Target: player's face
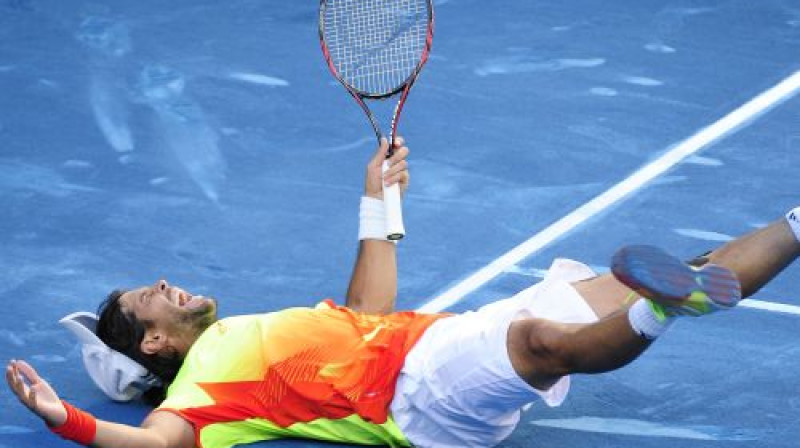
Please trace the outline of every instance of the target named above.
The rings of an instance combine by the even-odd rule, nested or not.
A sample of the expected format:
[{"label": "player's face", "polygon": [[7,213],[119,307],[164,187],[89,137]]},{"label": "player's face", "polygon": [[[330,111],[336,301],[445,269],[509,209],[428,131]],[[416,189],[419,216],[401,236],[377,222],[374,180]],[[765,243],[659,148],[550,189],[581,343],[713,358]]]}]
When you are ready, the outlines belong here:
[{"label": "player's face", "polygon": [[158,332],[168,339],[168,344],[177,351],[185,353],[197,335],[216,320],[216,301],[211,298],[191,294],[177,287],[171,286],[164,280],[160,280],[154,284],[125,292],[120,299],[122,310],[133,314],[137,320],[144,324],[146,331],[154,331]]}]

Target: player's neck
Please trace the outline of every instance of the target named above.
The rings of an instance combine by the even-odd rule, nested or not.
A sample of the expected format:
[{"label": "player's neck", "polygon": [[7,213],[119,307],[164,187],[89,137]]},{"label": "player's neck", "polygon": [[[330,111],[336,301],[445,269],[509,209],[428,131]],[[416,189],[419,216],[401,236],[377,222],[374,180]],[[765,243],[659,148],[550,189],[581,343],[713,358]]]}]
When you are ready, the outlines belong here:
[{"label": "player's neck", "polygon": [[170,342],[175,352],[180,359],[184,359],[193,345],[205,331],[208,328],[212,325],[217,322],[218,318],[207,322],[207,324],[200,327],[194,326],[181,328],[177,331],[174,332]]}]

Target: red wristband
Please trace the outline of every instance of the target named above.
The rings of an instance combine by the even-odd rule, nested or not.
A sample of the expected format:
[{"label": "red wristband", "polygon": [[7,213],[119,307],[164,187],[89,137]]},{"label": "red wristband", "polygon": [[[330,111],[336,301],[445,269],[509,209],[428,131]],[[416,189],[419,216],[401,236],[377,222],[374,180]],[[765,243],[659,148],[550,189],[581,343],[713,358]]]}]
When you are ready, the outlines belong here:
[{"label": "red wristband", "polygon": [[65,422],[59,426],[50,428],[51,431],[65,439],[77,442],[88,447],[94,440],[96,435],[97,425],[95,417],[88,413],[77,408],[62,400],[62,403],[67,412],[67,418]]}]

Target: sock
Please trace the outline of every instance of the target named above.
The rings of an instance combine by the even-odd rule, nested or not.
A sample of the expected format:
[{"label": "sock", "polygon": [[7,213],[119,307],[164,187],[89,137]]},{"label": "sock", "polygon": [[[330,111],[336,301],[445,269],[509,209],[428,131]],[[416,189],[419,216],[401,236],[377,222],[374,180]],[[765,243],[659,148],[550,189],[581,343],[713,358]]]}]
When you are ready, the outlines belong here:
[{"label": "sock", "polygon": [[799,243],[800,241],[800,206],[786,213],[786,218],[793,231],[794,234]]},{"label": "sock", "polygon": [[639,300],[629,309],[628,314],[629,321],[634,332],[649,340],[654,340],[666,331],[674,321],[674,317],[666,316],[662,314],[658,315],[651,306],[650,301],[646,299]]}]

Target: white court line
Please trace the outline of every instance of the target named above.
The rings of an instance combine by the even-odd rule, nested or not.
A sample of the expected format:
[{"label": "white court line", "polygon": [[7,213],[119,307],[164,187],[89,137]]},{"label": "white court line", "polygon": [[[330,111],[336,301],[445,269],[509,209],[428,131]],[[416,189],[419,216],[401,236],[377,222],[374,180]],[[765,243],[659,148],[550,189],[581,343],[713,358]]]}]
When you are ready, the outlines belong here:
[{"label": "white court line", "polygon": [[756,119],[774,107],[796,95],[800,89],[800,72],[799,70],[776,85],[762,93],[714,123],[691,136],[609,189],[547,227],[524,242],[450,288],[419,308],[419,312],[438,312],[451,306],[510,267],[561,237],[598,213],[619,202],[689,156],[727,136],[742,126]]},{"label": "white court line", "polygon": [[800,306],[798,306],[780,303],[765,301],[750,299],[745,299],[740,302],[738,306],[743,307],[768,311],[782,313],[800,315]]}]

